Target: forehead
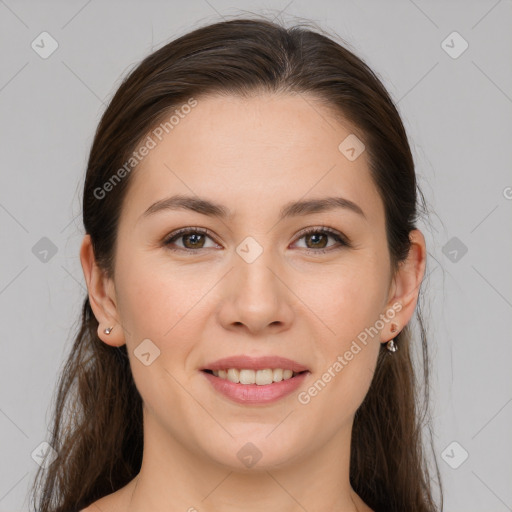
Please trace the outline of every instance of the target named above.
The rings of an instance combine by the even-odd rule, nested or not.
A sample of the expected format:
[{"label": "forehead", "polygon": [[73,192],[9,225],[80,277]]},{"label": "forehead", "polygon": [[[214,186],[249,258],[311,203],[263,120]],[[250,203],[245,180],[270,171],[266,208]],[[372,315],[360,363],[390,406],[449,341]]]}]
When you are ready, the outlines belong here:
[{"label": "forehead", "polygon": [[125,203],[130,211],[122,214],[138,216],[154,202],[175,194],[195,195],[211,199],[242,215],[260,215],[267,211],[277,213],[283,204],[300,199],[340,196],[359,204],[369,220],[382,217],[383,206],[369,171],[366,150],[352,161],[339,149],[344,140],[352,141],[356,130],[350,123],[334,117],[333,113],[312,96],[284,94],[260,94],[247,98],[217,95],[197,98],[197,105],[173,119],[172,129],[149,132],[154,146],[135,168]]}]

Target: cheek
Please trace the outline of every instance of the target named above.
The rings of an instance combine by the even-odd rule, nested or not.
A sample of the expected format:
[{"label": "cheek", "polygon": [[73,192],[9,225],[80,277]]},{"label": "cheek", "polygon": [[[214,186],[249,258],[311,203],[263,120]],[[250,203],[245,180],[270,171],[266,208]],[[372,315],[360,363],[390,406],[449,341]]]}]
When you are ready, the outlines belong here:
[{"label": "cheek", "polygon": [[118,308],[123,324],[133,337],[132,342],[136,342],[138,337],[153,337],[163,342],[181,329],[181,321],[186,318],[188,313],[206,292],[208,282],[197,273],[179,267],[161,264],[143,256],[135,257],[120,262],[117,274]]},{"label": "cheek", "polygon": [[325,401],[336,404],[347,412],[356,410],[366,394],[372,379],[380,347],[379,320],[387,293],[387,276],[382,263],[375,258],[360,258],[351,265],[344,265],[316,282],[318,286],[310,286],[308,292],[310,309],[318,313],[323,334],[318,336],[317,347],[321,354],[322,366],[317,375],[320,381],[310,393],[324,396],[317,403]]},{"label": "cheek", "polygon": [[[126,261],[118,266],[118,307],[120,318],[126,333],[126,343],[135,384],[144,402],[153,412],[161,410],[161,404],[165,403],[168,409],[186,409],[186,400],[190,398],[183,390],[179,383],[183,381],[182,368],[198,338],[197,332],[202,326],[192,321],[198,317],[194,306],[205,292],[196,286],[178,270],[163,269],[154,264],[150,264],[134,261]],[[145,347],[144,353],[149,352],[150,363],[146,366],[139,356],[144,352],[138,347]]]},{"label": "cheek", "polygon": [[373,258],[366,258],[359,254],[352,261],[348,260],[325,271],[319,272],[300,286],[298,295],[302,298],[311,311],[315,312],[325,328],[326,340],[332,340],[330,351],[338,349],[355,337],[366,328],[374,325],[381,312],[384,301],[387,295],[387,276],[381,264]]}]

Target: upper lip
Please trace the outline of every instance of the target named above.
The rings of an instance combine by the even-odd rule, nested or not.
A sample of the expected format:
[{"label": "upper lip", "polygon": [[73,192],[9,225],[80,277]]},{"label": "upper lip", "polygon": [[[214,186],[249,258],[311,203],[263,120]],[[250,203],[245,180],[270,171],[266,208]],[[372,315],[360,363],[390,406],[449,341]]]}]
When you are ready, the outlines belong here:
[{"label": "upper lip", "polygon": [[270,356],[255,357],[244,355],[237,356],[232,356],[219,359],[204,366],[201,370],[224,370],[232,368],[239,369],[251,369],[255,370],[270,369],[274,369],[278,368],[291,370],[295,372],[309,371],[307,367],[295,361],[279,356]]}]

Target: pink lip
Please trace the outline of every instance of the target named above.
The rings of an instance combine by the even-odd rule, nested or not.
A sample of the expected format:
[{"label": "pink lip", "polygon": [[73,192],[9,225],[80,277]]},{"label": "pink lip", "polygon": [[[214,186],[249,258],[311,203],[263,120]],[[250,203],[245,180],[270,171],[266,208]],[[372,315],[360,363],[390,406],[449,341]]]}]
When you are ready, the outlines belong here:
[{"label": "pink lip", "polygon": [[243,369],[251,369],[255,370],[264,369],[274,369],[278,368],[291,370],[297,373],[310,370],[308,368],[295,361],[285,358],[277,356],[272,356],[254,357],[243,355],[223,358],[205,365],[201,370],[226,370],[230,368]]},{"label": "pink lip", "polygon": [[[232,400],[238,403],[248,405],[254,405],[258,404],[262,405],[274,402],[290,394],[298,388],[303,382],[309,372],[304,372],[286,380],[266,385],[248,384],[242,384],[236,383],[217,377],[212,374],[202,371],[201,373],[206,377],[215,390]],[[242,368],[248,369],[252,368],[242,364]],[[231,368],[236,367],[241,368],[236,365],[232,366],[227,366]],[[226,369],[226,366],[221,367]],[[259,365],[258,368],[263,368]]]}]

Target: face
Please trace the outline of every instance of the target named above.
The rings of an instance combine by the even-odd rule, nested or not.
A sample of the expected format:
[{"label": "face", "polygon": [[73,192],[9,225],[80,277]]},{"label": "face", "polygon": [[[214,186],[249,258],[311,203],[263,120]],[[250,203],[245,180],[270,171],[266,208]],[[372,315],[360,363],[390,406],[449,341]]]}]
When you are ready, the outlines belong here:
[{"label": "face", "polygon": [[[119,329],[127,346],[135,382],[144,402],[145,428],[198,456],[220,465],[243,468],[243,455],[261,455],[260,466],[275,467],[310,456],[322,447],[349,440],[353,417],[369,389],[384,332],[389,332],[392,285],[383,203],[371,178],[366,151],[350,161],[337,147],[355,129],[335,118],[311,96],[257,95],[249,99],[213,96],[198,99],[197,105],[160,141],[153,136],[157,143],[134,171],[120,218],[112,287]],[[207,207],[198,212],[185,207],[151,206],[177,195],[209,201],[225,210],[225,215],[210,215]],[[287,208],[291,203],[329,198],[344,198],[328,209]],[[302,374],[271,384],[266,379],[281,377],[280,367]],[[234,379],[259,379],[255,384],[234,383],[222,377],[229,368]],[[215,363],[224,358],[239,358],[234,360]]]}]

